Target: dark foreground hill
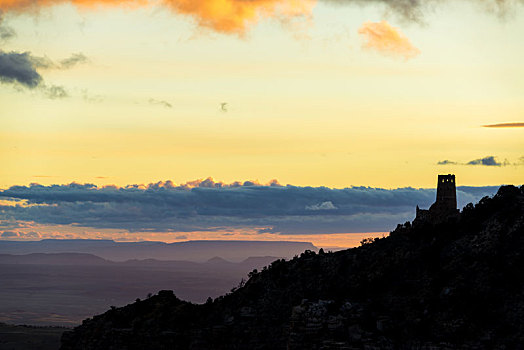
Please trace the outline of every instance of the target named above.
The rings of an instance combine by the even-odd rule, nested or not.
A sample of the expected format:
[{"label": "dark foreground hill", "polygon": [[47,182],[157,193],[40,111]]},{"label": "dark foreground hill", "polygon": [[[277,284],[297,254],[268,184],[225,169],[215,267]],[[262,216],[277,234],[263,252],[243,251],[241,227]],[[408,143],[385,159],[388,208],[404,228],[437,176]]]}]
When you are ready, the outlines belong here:
[{"label": "dark foreground hill", "polygon": [[441,224],[412,227],[409,223],[399,226],[389,237],[365,243],[361,247],[333,253],[307,252],[290,261],[278,260],[262,271],[252,273],[248,282],[230,294],[199,306],[179,300],[169,291],[162,291],[149,299],[109,311],[84,322],[72,332],[64,333],[61,349],[362,349],[522,349],[524,340],[524,187],[505,186],[492,198],[484,198],[476,206],[468,205],[458,218]]}]

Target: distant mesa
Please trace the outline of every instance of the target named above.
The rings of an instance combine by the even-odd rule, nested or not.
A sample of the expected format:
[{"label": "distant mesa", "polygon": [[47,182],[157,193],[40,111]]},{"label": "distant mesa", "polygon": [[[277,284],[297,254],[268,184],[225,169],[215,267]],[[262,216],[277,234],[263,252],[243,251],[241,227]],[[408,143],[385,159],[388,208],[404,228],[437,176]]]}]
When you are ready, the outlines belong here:
[{"label": "distant mesa", "polygon": [[113,262],[91,254],[81,253],[45,253],[15,254],[6,254],[0,253],[0,264],[20,264],[27,265],[25,264],[42,265],[57,265],[62,266],[66,265],[85,266],[92,266],[113,264]]},{"label": "distant mesa", "polygon": [[415,225],[425,223],[436,223],[444,221],[451,217],[457,217],[460,211],[457,209],[456,186],[455,175],[449,174],[447,175],[438,175],[438,180],[436,200],[430,207],[429,209],[420,209],[417,204],[416,211],[416,217],[413,223]]},{"label": "distant mesa", "polygon": [[251,257],[260,257],[271,256],[281,258],[291,258],[307,250],[317,251],[319,249],[309,242],[281,241],[190,241],[169,243],[149,241],[143,242],[117,242],[110,240],[64,240],[46,239],[39,241],[0,241],[0,254],[62,253],[83,253],[95,255],[103,259],[119,262],[135,259],[142,260],[150,259],[171,261],[178,260],[197,262],[205,262],[211,259],[210,264],[217,263],[221,264],[226,262],[218,262],[216,257],[231,262],[240,262]]}]

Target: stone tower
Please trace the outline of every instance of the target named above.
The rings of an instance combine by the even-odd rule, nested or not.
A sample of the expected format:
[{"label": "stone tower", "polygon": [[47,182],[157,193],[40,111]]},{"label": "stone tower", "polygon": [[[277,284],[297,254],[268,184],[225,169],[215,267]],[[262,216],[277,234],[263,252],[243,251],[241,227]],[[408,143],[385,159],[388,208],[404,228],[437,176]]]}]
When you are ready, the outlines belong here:
[{"label": "stone tower", "polygon": [[451,211],[456,211],[457,207],[456,192],[455,175],[447,174],[449,175],[438,175],[437,195],[435,205],[441,206],[445,209]]},{"label": "stone tower", "polygon": [[428,210],[420,209],[417,205],[416,212],[416,217],[414,223],[416,224],[422,222],[431,222],[435,223],[443,221],[452,216],[456,216],[459,212],[457,208],[456,190],[455,175],[449,174],[447,175],[438,175],[438,179],[436,200]]}]

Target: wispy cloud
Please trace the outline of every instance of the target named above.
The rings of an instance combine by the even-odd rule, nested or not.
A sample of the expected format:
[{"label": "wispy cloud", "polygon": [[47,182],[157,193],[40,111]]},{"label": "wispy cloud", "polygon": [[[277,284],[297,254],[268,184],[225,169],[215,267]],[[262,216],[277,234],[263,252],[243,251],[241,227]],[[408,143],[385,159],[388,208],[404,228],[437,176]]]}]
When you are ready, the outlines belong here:
[{"label": "wispy cloud", "polygon": [[81,64],[89,62],[89,59],[84,54],[80,53],[73,53],[70,57],[63,59],[59,61],[59,67],[62,69],[68,69],[73,67],[79,64]]},{"label": "wispy cloud", "polygon": [[460,164],[454,161],[446,160],[442,160],[444,161],[440,161],[436,164],[441,165],[453,165]]},{"label": "wispy cloud", "polygon": [[[510,165],[512,164],[506,159],[502,162],[498,160],[496,156],[487,156],[485,157],[476,159],[463,163],[457,162],[455,161],[445,160],[437,162],[437,165],[463,165],[474,166],[478,165],[479,166],[498,167]],[[518,162],[512,165],[519,165]]]},{"label": "wispy cloud", "polygon": [[53,86],[42,85],[42,89],[45,96],[51,99],[58,99],[65,98],[69,96],[69,94],[65,89],[65,88],[61,86],[51,85]]},{"label": "wispy cloud", "polygon": [[477,159],[469,161],[466,165],[474,165],[491,166],[495,166],[499,167],[505,165],[507,165],[507,161],[503,163],[497,161],[496,157],[492,156],[488,156],[486,157]]},{"label": "wispy cloud", "polygon": [[[401,19],[405,21],[419,22],[423,22],[426,11],[427,12],[433,11],[435,7],[446,2],[453,2],[443,0],[439,1],[429,0],[319,0],[325,3],[329,3],[341,5],[348,5],[373,6],[380,5],[384,6],[388,13],[392,13],[396,15]],[[511,0],[471,0],[472,3],[476,3],[481,8],[491,13],[502,16],[511,11],[519,4],[519,1]]]},{"label": "wispy cloud", "polygon": [[[323,234],[357,232],[383,232],[394,228],[397,223],[413,219],[415,206],[428,207],[435,199],[435,189],[402,188],[391,190],[378,188],[358,187],[335,189],[316,187],[281,186],[276,181],[263,185],[253,181],[236,182],[231,184],[216,182],[209,178],[176,185],[170,181],[149,184],[120,187],[111,186],[103,187],[87,184],[14,186],[0,192],[0,198],[16,201],[17,205],[3,204],[0,208],[0,221],[29,222],[41,225],[69,225],[101,229],[126,230],[130,232],[179,232],[222,231],[241,229],[262,230],[274,234]],[[497,187],[458,187],[459,205],[477,201],[484,196],[493,194]],[[16,231],[8,227],[4,227],[8,231]]]},{"label": "wispy cloud", "polygon": [[74,53],[69,57],[56,62],[45,56],[43,57],[34,56],[30,55],[30,59],[35,69],[69,69],[79,64],[86,63],[90,61],[84,54],[80,53]]},{"label": "wispy cloud", "polygon": [[365,22],[357,32],[365,38],[365,42],[363,46],[366,49],[375,51],[388,56],[405,58],[403,59],[407,60],[416,56],[421,53],[399,29],[392,26],[386,21],[379,22]]},{"label": "wispy cloud", "polygon": [[3,43],[16,36],[16,32],[10,27],[4,23],[4,19],[3,19],[1,11],[0,12],[0,44]]},{"label": "wispy cloud", "polygon": [[502,123],[486,125],[483,125],[483,127],[490,128],[513,128],[524,127],[524,122],[513,122],[511,123]]},{"label": "wispy cloud", "polygon": [[84,101],[90,103],[100,103],[104,101],[105,100],[105,96],[97,94],[96,95],[91,93],[90,91],[86,89],[83,89],[79,92],[81,92],[81,95]]},{"label": "wispy cloud", "polygon": [[171,108],[173,107],[172,104],[164,100],[158,100],[151,98],[149,100],[149,104],[153,105],[162,106],[166,108]]}]

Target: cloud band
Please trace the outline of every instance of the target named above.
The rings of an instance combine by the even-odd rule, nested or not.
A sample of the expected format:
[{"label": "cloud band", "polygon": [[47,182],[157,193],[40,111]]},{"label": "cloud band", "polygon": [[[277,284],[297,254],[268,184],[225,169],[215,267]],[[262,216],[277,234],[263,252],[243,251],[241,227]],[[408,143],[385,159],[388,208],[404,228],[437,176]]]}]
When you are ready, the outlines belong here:
[{"label": "cloud band", "polygon": [[[287,234],[307,234],[387,231],[393,229],[398,223],[413,219],[415,205],[427,207],[435,200],[435,189],[400,188],[392,190],[364,187],[354,187],[342,189],[332,189],[324,187],[279,186],[276,182],[266,185],[249,182],[229,184],[217,183],[210,179],[176,186],[170,181],[145,186],[109,187],[98,187],[88,184],[15,186],[0,192],[0,197],[13,201],[24,201],[26,205],[5,205],[0,207],[0,220],[32,221],[39,224],[60,225],[72,225],[96,228],[122,229],[130,231],[181,232],[206,231],[262,227],[266,228],[264,232]],[[458,187],[459,204],[464,205],[494,193],[498,187]]]}]

